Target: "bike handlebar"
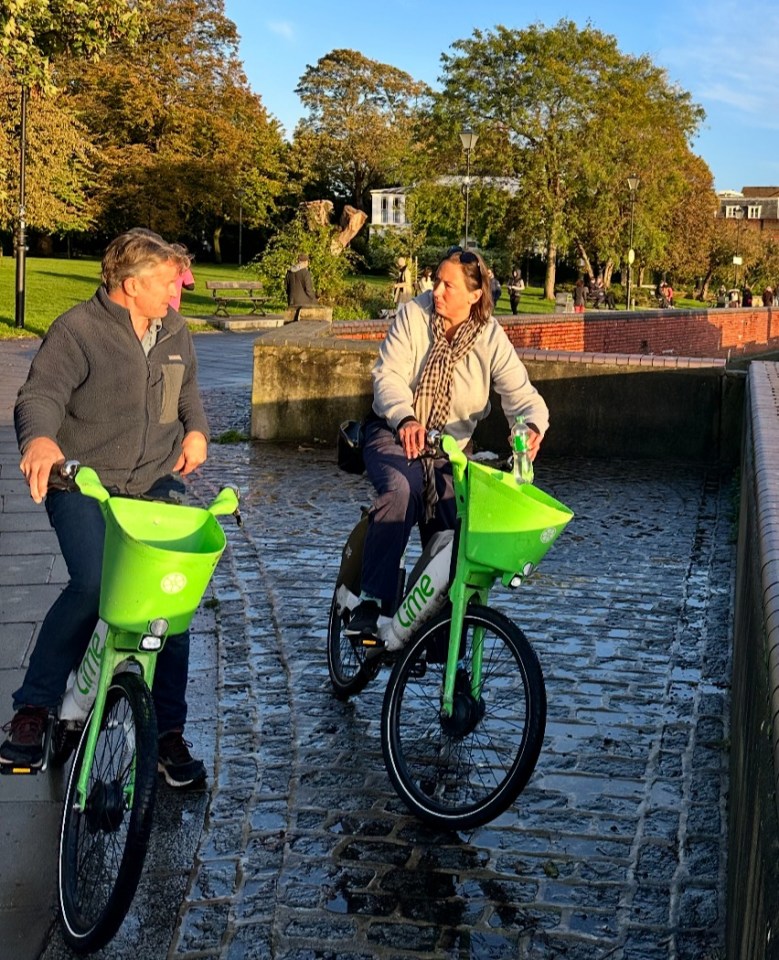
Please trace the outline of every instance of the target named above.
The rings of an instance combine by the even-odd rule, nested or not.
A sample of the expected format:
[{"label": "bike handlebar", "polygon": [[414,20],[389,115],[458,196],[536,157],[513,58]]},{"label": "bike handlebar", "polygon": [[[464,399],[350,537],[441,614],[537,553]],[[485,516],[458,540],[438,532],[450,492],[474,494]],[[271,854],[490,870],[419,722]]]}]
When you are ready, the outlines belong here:
[{"label": "bike handlebar", "polygon": [[[49,477],[48,490],[61,490],[69,492],[79,492],[103,503],[113,495],[104,487],[96,471],[89,467],[83,466],[77,460],[69,460],[54,465]],[[239,527],[243,523],[239,508],[240,492],[236,485],[225,485],[205,509],[215,516],[233,514]]]}]

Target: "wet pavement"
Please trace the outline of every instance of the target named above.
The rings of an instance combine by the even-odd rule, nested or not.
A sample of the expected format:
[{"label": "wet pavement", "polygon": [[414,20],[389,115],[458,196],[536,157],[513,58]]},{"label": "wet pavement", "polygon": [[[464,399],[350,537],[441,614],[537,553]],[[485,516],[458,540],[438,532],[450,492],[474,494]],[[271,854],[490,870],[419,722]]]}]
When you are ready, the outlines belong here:
[{"label": "wet pavement", "polygon": [[[355,700],[341,704],[331,695],[325,658],[326,616],[343,540],[371,492],[366,481],[337,472],[331,448],[239,443],[211,446],[210,458],[193,486],[196,496],[207,500],[223,481],[237,482],[243,490],[244,528],[228,527],[228,546],[193,638],[193,739],[214,766],[207,792],[183,796],[161,789],[147,870],[132,912],[115,941],[99,956],[145,960],[337,960],[384,958],[703,960],[721,955],[724,939],[729,653],[734,554],[731,490],[727,478],[700,466],[663,463],[539,461],[536,483],[572,507],[576,517],[526,587],[494,593],[494,603],[523,627],[539,656],[546,678],[549,709],[545,743],[535,774],[513,807],[491,824],[468,833],[444,834],[416,822],[394,794],[383,766],[378,728],[384,673]],[[204,392],[215,436],[229,429],[248,433],[252,335],[216,334],[197,338]],[[70,957],[55,930],[42,957]]]}]

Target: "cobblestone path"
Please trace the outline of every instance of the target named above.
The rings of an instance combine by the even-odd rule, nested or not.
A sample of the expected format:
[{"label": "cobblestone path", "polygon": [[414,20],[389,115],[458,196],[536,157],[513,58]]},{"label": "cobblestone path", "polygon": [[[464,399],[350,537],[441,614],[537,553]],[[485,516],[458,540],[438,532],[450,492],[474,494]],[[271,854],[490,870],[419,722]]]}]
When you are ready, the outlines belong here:
[{"label": "cobblestone path", "polygon": [[[218,668],[215,675],[216,763],[209,798],[164,798],[160,818],[174,833],[208,803],[199,847],[185,838],[183,854],[195,861],[168,955],[173,960],[390,960],[436,958],[484,960],[713,960],[723,955],[730,624],[734,562],[730,488],[726,479],[702,467],[633,462],[539,461],[537,483],[571,506],[577,515],[530,582],[516,593],[497,592],[494,603],[520,624],[538,652],[546,677],[549,711],[545,743],[535,774],[515,805],[490,825],[466,834],[439,834],[410,817],[390,786],[382,761],[378,726],[384,674],[353,702],[339,703],[331,694],[324,655],[327,612],[343,539],[371,494],[366,481],[338,473],[330,449],[241,443],[216,445],[194,488],[204,500],[227,479],[242,486],[245,527],[228,529],[229,543],[201,624],[218,638]],[[136,909],[105,957],[158,958],[164,953],[135,946],[159,894],[145,884]],[[215,431],[246,428],[246,394],[225,390],[205,393]],[[46,958],[67,956],[52,947]]]}]

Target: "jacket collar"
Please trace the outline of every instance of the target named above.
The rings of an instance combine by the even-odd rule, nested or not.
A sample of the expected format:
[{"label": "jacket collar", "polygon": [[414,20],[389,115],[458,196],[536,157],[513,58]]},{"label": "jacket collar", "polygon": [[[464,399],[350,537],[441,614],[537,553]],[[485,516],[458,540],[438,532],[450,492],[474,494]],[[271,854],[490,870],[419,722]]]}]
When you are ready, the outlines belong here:
[{"label": "jacket collar", "polygon": [[[132,328],[129,310],[110,299],[105,285],[101,285],[96,292],[94,298],[100,305],[115,321]],[[169,309],[167,315],[161,319],[163,324],[158,336],[158,341],[179,331],[185,324],[185,320]]]}]

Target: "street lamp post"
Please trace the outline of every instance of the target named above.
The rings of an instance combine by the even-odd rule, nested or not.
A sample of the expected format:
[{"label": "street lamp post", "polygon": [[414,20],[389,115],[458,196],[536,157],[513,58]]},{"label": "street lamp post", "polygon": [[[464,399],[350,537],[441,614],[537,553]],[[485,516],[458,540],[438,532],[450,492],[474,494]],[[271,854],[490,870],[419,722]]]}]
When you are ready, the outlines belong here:
[{"label": "street lamp post", "polygon": [[466,250],[468,249],[469,231],[469,202],[470,180],[470,160],[471,152],[475,146],[479,136],[470,129],[465,129],[460,133],[460,137],[466,156],[465,202],[465,241],[464,246]]},{"label": "street lamp post", "polygon": [[239,224],[238,247],[238,266],[240,267],[242,264],[242,196],[239,200]]},{"label": "street lamp post", "polygon": [[16,280],[15,303],[15,327],[24,328],[25,304],[26,231],[25,191],[26,187],[26,130],[27,90],[26,86],[22,86],[21,97],[20,138],[19,208],[19,218],[16,239]]},{"label": "street lamp post", "polygon": [[744,214],[744,208],[739,206],[733,211],[733,215],[737,222],[736,252],[733,257],[734,271],[734,289],[738,288],[738,267],[743,262],[739,252],[740,248],[740,241],[741,225]]},{"label": "street lamp post", "polygon": [[628,260],[627,285],[627,301],[626,306],[629,311],[631,308],[632,278],[632,267],[635,257],[633,246],[634,216],[635,195],[640,182],[639,178],[634,175],[627,178],[627,182],[630,192],[630,230]]}]

